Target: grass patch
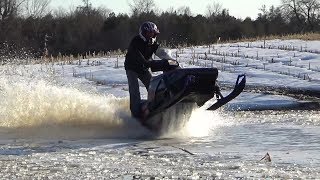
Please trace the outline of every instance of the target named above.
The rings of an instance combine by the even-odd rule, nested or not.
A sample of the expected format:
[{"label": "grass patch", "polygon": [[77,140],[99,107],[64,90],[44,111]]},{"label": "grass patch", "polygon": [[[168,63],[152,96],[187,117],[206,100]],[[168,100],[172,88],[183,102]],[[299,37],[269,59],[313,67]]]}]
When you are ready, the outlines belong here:
[{"label": "grass patch", "polygon": [[316,40],[320,40],[320,33],[306,33],[304,34],[296,34],[278,35],[272,35],[263,37],[247,38],[240,39],[236,40],[232,40],[224,42],[222,43],[226,43],[243,42],[249,42],[267,40],[272,40],[276,39],[287,40],[298,39],[308,41]]}]

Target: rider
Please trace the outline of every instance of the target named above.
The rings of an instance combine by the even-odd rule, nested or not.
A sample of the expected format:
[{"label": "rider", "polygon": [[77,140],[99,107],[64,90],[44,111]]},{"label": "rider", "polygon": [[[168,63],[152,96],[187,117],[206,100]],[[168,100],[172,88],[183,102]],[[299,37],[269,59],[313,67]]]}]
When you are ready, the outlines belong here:
[{"label": "rider", "polygon": [[156,53],[159,48],[159,45],[156,40],[157,36],[160,32],[155,23],[148,21],[142,24],[139,29],[139,34],[134,37],[131,41],[125,58],[125,64],[124,62],[128,82],[130,98],[130,109],[133,117],[140,118],[138,119],[143,119],[147,116],[149,112],[148,107],[141,102],[140,92],[139,88],[138,79],[140,79],[148,91],[149,86],[150,82],[152,76],[149,70],[150,66],[150,62],[153,60],[152,55]]}]

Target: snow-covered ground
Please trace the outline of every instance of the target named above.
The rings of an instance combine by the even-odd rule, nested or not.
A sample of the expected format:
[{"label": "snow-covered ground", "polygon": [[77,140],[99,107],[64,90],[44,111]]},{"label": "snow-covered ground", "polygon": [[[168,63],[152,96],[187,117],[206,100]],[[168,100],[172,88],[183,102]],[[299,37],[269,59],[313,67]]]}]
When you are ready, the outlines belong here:
[{"label": "snow-covered ground", "polygon": [[[246,42],[172,49],[172,56],[177,59],[183,68],[194,67],[215,67],[219,69],[219,82],[222,87],[231,87],[239,74],[246,74],[249,88],[236,99],[223,108],[214,112],[208,112],[202,109],[193,109],[193,115],[184,128],[176,132],[171,132],[160,137],[155,137],[134,119],[130,117],[127,80],[123,65],[124,57],[97,58],[66,63],[26,65],[5,65],[0,67],[0,176],[6,179],[54,179],[58,178],[79,179],[92,179],[111,178],[126,179],[141,178],[198,179],[273,178],[285,179],[300,178],[318,178],[319,174],[320,120],[318,111],[299,111],[300,104],[319,103],[317,99],[309,98],[308,102],[281,94],[260,91],[265,87],[294,90],[320,97],[320,41],[283,40],[273,40],[264,42]],[[271,156],[271,162],[259,161],[268,151]],[[141,85],[142,97],[146,97],[146,89]],[[275,111],[271,109],[286,109],[289,111]],[[225,89],[222,93],[227,94],[230,89]],[[261,110],[251,112],[237,110]]]}]

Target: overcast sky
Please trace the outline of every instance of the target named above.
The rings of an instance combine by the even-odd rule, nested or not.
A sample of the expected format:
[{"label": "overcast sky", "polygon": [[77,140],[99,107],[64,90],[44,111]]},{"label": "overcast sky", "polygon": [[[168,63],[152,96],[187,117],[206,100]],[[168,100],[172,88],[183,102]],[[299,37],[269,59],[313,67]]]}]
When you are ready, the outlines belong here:
[{"label": "overcast sky", "polygon": [[[156,6],[162,10],[166,10],[172,7],[175,9],[177,9],[182,6],[189,6],[193,14],[205,14],[207,5],[212,3],[217,2],[222,4],[223,8],[229,9],[229,14],[238,18],[243,18],[247,17],[256,18],[259,12],[262,12],[258,10],[265,4],[269,8],[271,5],[278,6],[280,5],[281,0],[214,0],[155,0]],[[103,6],[111,10],[117,14],[120,13],[129,13],[129,9],[128,2],[132,2],[134,0],[91,0],[91,2],[94,7]],[[71,7],[75,7],[83,4],[82,0],[52,0],[51,5],[53,8],[60,7],[67,9]]]}]

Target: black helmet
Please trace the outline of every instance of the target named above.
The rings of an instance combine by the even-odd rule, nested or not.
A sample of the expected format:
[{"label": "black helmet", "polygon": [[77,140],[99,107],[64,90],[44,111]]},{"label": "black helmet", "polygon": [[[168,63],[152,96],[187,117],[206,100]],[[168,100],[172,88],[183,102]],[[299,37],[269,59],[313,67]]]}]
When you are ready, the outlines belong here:
[{"label": "black helmet", "polygon": [[146,22],[145,22],[141,25],[139,29],[139,33],[144,36],[146,36],[144,35],[148,32],[152,32],[156,34],[159,34],[160,32],[157,27],[155,23],[148,21]]}]

